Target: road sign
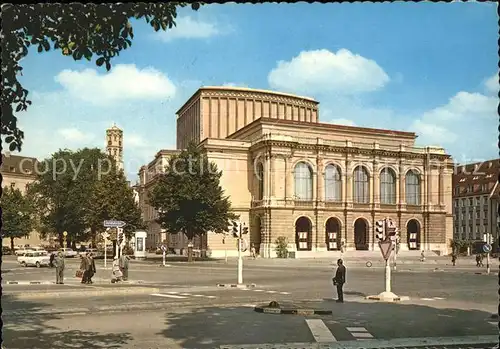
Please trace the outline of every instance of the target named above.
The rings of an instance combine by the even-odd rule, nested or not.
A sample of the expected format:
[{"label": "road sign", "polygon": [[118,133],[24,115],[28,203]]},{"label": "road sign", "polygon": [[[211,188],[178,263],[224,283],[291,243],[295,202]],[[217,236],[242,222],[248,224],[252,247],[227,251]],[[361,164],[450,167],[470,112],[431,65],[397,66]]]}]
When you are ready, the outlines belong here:
[{"label": "road sign", "polygon": [[161,249],[164,253],[167,249],[165,245],[162,245],[161,248]]},{"label": "road sign", "polygon": [[105,220],[104,222],[104,226],[110,228],[121,228],[125,226],[126,224],[125,222],[116,220]]},{"label": "road sign", "polygon": [[68,235],[67,231],[64,231],[63,234],[64,238],[65,237]]},{"label": "road sign", "polygon": [[391,240],[387,240],[385,241],[379,242],[379,246],[382,253],[383,258],[387,261],[390,255],[393,245],[393,244]]},{"label": "road sign", "polygon": [[102,232],[104,233],[101,233],[101,236],[105,239],[109,238],[110,234],[106,232]]},{"label": "road sign", "polygon": [[485,244],[484,246],[483,244],[483,249],[484,253],[488,253],[491,252],[492,248],[493,247],[489,244]]}]

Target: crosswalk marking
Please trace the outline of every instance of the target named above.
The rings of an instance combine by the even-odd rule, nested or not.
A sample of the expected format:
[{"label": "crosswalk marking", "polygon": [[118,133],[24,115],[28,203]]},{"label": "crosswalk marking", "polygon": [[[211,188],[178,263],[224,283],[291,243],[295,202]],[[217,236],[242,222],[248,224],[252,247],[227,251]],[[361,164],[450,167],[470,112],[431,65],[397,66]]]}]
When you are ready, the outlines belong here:
[{"label": "crosswalk marking", "polygon": [[366,328],[362,327],[347,327],[346,329],[348,330],[353,337],[355,337],[356,340],[364,340],[369,339],[374,337],[368,332]]},{"label": "crosswalk marking", "polygon": [[163,293],[155,293],[150,295],[154,296],[179,299],[185,299],[189,297],[202,298],[207,298],[211,299],[218,298],[215,296],[209,295],[182,293],[170,291],[169,292]]},{"label": "crosswalk marking", "polygon": [[306,319],[306,322],[312,334],[316,341],[317,342],[334,342],[337,340],[336,339],[321,319]]},{"label": "crosswalk marking", "polygon": [[152,294],[152,296],[156,296],[170,298],[183,299],[188,297],[183,296],[180,296],[172,294],[165,294],[156,293]]}]

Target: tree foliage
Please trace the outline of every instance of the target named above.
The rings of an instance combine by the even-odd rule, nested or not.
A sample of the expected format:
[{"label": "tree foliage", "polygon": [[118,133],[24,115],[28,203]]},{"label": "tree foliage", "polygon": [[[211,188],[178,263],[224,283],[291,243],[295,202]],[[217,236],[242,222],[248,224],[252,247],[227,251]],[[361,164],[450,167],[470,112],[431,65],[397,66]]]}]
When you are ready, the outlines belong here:
[{"label": "tree foliage", "polygon": [[129,238],[132,232],[146,228],[141,217],[141,211],[134,201],[134,196],[133,189],[129,186],[123,171],[113,171],[102,176],[101,180],[98,181],[92,193],[90,203],[89,210],[88,223],[92,230],[96,232],[102,230],[104,220],[108,220],[112,219],[121,220],[128,224],[123,228],[125,233]]},{"label": "tree foliage", "polygon": [[[130,19],[143,19],[152,26],[155,31],[166,30],[174,26],[178,7],[186,7],[188,3],[179,2],[139,3],[105,3],[101,4],[85,3],[60,4],[56,3],[21,4],[3,4],[1,8],[2,27],[0,32],[2,53],[1,110],[2,114],[1,125],[1,134],[11,150],[21,150],[24,133],[18,127],[16,113],[27,110],[32,101],[28,100],[28,90],[24,88],[18,79],[18,75],[22,75],[23,68],[19,62],[27,56],[31,46],[35,46],[38,53],[54,50],[60,50],[62,54],[77,60],[84,58],[90,61],[96,56],[95,62],[97,66],[105,66],[109,72],[112,59],[131,46],[134,34]],[[200,3],[191,3],[192,10],[198,10]]]},{"label": "tree foliage", "polygon": [[158,176],[157,181],[148,195],[150,204],[158,213],[158,223],[170,233],[183,232],[191,242],[196,237],[208,232],[221,233],[228,230],[231,220],[237,219],[236,215],[231,212],[231,204],[229,198],[225,196],[220,185],[220,178],[222,173],[213,162],[209,162],[208,158],[194,144],[190,144],[187,149],[170,158],[164,172]]},{"label": "tree foliage", "polygon": [[23,195],[20,190],[12,187],[4,187],[0,201],[2,212],[2,237],[10,238],[12,252],[14,249],[14,239],[26,237],[31,233],[35,225],[34,207],[29,195]]},{"label": "tree foliage", "polygon": [[133,225],[140,226],[140,212],[133,202],[133,194],[122,171],[118,170],[114,160],[97,148],[85,148],[74,152],[70,150],[61,150],[55,153],[40,166],[40,173],[32,188],[37,194],[36,205],[40,216],[41,230],[42,235],[57,235],[61,244],[64,230],[68,232],[67,241],[69,247],[77,242],[92,240],[96,239],[96,234],[104,230],[103,220],[113,218],[124,220],[131,219]]}]

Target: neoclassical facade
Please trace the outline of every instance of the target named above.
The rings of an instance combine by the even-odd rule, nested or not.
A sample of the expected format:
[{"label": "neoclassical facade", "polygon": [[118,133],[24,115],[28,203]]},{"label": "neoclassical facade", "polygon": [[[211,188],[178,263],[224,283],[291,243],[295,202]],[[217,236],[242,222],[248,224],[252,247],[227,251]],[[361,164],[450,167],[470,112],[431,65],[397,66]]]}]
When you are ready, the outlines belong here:
[{"label": "neoclassical facade", "polygon": [[[188,102],[201,107],[197,114],[189,114],[190,120],[202,128],[185,122],[183,113],[178,114],[178,125],[183,123],[184,131],[178,130],[178,147],[182,148],[189,140],[201,139],[199,145],[222,172],[221,185],[231,200],[233,209],[250,228],[249,240],[263,257],[275,257],[275,241],[280,236],[285,236],[289,243],[288,249],[298,257],[333,256],[343,245],[347,251],[376,250],[377,246],[374,231],[375,221],[390,217],[397,223],[401,238],[401,251],[416,250],[435,251],[444,254],[448,252],[453,233],[452,220],[451,184],[453,168],[452,158],[440,147],[415,147],[415,133],[318,123],[318,103],[312,100],[273,92],[238,88],[201,88]],[[208,137],[205,130],[214,128],[210,121],[216,120],[219,126],[225,119],[235,117],[227,109],[210,107],[207,122],[206,105],[239,105],[239,99],[244,101],[238,115],[245,115],[239,127],[231,129],[232,133],[217,137]],[[208,233],[207,248],[213,256],[221,256],[227,248],[236,253],[234,242],[222,244],[222,236]],[[265,115],[259,114],[254,118],[255,105],[267,105]],[[186,128],[197,131],[185,133]]]}]

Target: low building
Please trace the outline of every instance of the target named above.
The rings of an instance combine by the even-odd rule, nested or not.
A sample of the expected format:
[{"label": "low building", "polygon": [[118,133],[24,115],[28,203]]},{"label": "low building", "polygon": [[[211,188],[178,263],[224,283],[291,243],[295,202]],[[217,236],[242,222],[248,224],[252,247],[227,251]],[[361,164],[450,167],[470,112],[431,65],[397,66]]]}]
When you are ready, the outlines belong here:
[{"label": "low building", "polygon": [[500,159],[496,159],[487,161],[462,165],[458,166],[453,176],[454,234],[454,238],[460,240],[468,240],[475,241],[484,239],[484,234],[491,234],[494,239],[498,239],[499,233],[498,228],[499,196],[498,175],[500,172]]},{"label": "low building", "polygon": [[[336,125],[318,122],[318,102],[309,98],[269,91],[227,87],[205,87],[198,90],[178,112],[177,147],[181,149],[194,140],[222,172],[221,185],[231,201],[233,210],[250,228],[248,245],[253,244],[262,257],[275,257],[275,240],[282,235],[289,241],[288,247],[297,257],[332,256],[344,245],[347,251],[378,249],[374,231],[375,221],[385,218],[393,218],[400,230],[402,251],[413,250],[435,251],[441,254],[449,253],[453,230],[452,203],[451,199],[453,164],[451,157],[440,147],[415,147],[416,133]],[[211,255],[220,257],[227,253],[236,254],[236,242],[217,234],[208,233],[205,246]],[[141,187],[146,192],[154,183],[154,177],[144,175],[147,169],[142,167]],[[139,199],[142,209],[153,217],[154,213],[142,194]],[[160,228],[156,227],[150,231],[152,238],[161,234]],[[155,163],[163,163],[157,159],[162,152],[168,158],[168,151],[161,151],[155,158]]]},{"label": "low building", "polygon": [[[43,171],[43,165],[39,165],[37,158],[12,155],[8,152],[4,154],[2,154],[2,163],[0,167],[0,172],[2,175],[2,188],[11,187],[19,190],[24,194],[25,194],[30,184],[36,180],[36,171]],[[23,245],[37,246],[47,241],[40,239],[39,232],[33,231],[28,237],[15,239],[15,245]],[[10,246],[10,238],[2,238],[2,246]]]}]

